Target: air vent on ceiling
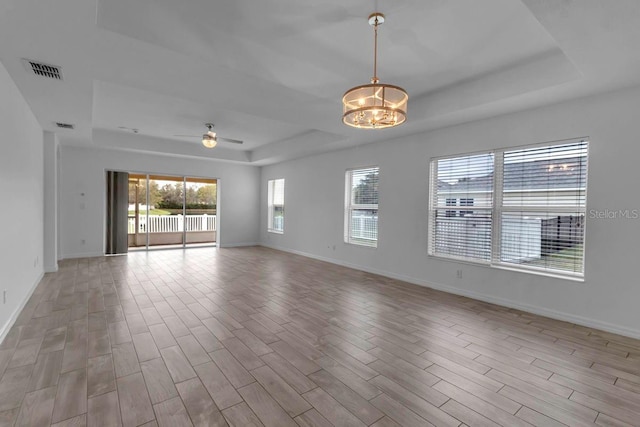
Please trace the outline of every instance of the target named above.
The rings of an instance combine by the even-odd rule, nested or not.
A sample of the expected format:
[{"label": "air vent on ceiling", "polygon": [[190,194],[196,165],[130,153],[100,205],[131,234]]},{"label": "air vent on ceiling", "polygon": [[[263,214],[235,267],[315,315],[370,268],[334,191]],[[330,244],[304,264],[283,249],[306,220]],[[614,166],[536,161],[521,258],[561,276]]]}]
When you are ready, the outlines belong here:
[{"label": "air vent on ceiling", "polygon": [[27,59],[23,59],[25,66],[35,74],[42,77],[55,79],[59,80],[63,80],[61,67]]},{"label": "air vent on ceiling", "polygon": [[74,129],[74,125],[72,124],[59,122],[55,122],[55,123],[58,128],[67,129]]}]

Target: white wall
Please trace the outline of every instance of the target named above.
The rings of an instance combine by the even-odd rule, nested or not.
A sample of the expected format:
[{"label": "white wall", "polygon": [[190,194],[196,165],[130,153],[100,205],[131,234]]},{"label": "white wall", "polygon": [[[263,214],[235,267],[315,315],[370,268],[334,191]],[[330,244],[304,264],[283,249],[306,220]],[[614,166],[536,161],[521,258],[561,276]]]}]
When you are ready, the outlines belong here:
[{"label": "white wall", "polygon": [[60,237],[61,258],[104,255],[106,188],[105,170],[110,170],[153,173],[180,176],[208,177],[220,179],[219,186],[219,246],[254,245],[259,239],[259,223],[257,215],[259,211],[259,190],[260,168],[210,160],[173,157],[86,147],[60,146],[59,207]]},{"label": "white wall", "polygon": [[[579,282],[436,259],[427,257],[428,165],[431,157],[586,136],[590,136],[590,148],[587,210],[640,209],[639,129],[640,88],[582,99],[534,110],[488,119],[431,132],[263,167],[261,182],[261,242],[266,245],[445,290],[633,336],[640,337],[640,287],[636,267],[639,259],[640,219],[587,219],[586,236],[586,280]],[[379,243],[376,249],[343,244],[344,173],[347,168],[380,165]],[[266,193],[267,179],[285,178],[285,231],[283,236],[266,232]],[[456,269],[463,269],[463,279],[456,279]]]},{"label": "white wall", "polygon": [[[0,246],[0,342],[31,293],[43,274],[42,262],[43,258],[43,133],[32,112],[2,64],[0,64],[0,168],[1,195],[3,203],[0,209],[0,218],[2,242]],[[2,293],[7,290],[7,301],[4,305]]]}]

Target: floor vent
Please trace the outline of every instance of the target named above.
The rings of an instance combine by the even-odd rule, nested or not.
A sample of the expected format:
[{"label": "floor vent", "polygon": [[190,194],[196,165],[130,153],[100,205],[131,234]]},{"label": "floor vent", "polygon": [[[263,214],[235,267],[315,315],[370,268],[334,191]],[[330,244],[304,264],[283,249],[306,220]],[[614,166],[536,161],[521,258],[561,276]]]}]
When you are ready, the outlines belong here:
[{"label": "floor vent", "polygon": [[41,62],[25,59],[23,59],[25,66],[35,74],[42,77],[54,79],[59,80],[63,80],[61,67],[53,65],[41,63]]}]

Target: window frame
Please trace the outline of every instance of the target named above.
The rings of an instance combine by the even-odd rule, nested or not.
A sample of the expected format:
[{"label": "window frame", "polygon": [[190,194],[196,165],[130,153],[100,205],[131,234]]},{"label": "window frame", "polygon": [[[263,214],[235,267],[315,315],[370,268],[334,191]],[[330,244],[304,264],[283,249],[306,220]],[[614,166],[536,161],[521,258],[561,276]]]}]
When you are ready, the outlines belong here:
[{"label": "window frame", "polygon": [[[587,215],[589,154],[591,142],[589,137],[578,137],[569,139],[493,149],[434,157],[429,159],[429,178],[428,247],[428,257],[443,260],[460,262],[494,268],[528,273],[583,282],[585,278],[586,240],[586,221]],[[445,210],[442,206],[438,207],[436,202],[437,194],[437,161],[484,154],[493,154],[493,196],[491,209],[491,252],[489,261],[458,256],[435,253],[435,246],[432,239],[435,239],[435,210]],[[504,153],[512,151],[568,145],[574,143],[586,143],[586,164],[585,169],[584,206],[578,206],[526,207],[522,205],[503,206],[504,184],[503,178],[504,168]],[[582,213],[584,222],[582,263],[580,272],[568,271],[531,265],[517,264],[501,261],[502,217],[503,213],[535,212]]]},{"label": "window frame", "polygon": [[[376,170],[378,175],[378,181],[380,177],[380,167],[377,165],[370,166],[366,166],[350,168],[345,171],[345,194],[344,217],[344,243],[364,247],[376,249],[378,247],[379,233],[379,189],[378,192],[378,204],[352,204],[353,173],[359,171]],[[376,239],[360,239],[352,237],[352,226],[351,222],[352,212],[360,210],[376,210]]]},{"label": "window frame", "polygon": [[[473,152],[463,153],[434,157],[430,158],[429,165],[429,191],[427,253],[429,257],[444,260],[460,262],[486,266],[491,266],[491,260],[493,252],[494,230],[493,231],[494,224],[493,220],[494,210],[494,205],[488,206],[474,206],[474,209],[479,212],[483,212],[489,215],[491,219],[490,224],[492,228],[490,239],[491,251],[487,260],[456,255],[435,254],[435,236],[436,216],[433,214],[438,211],[446,212],[443,218],[451,219],[460,218],[459,213],[460,206],[458,202],[460,199],[460,195],[453,196],[449,195],[445,195],[445,206],[438,206],[437,199],[437,191],[434,192],[434,186],[437,186],[438,181],[436,164],[439,160],[454,159],[462,157],[470,157],[488,155],[494,155],[493,161],[495,162],[494,150],[484,150]],[[492,186],[492,203],[495,203],[495,176]],[[448,200],[456,200],[455,205],[448,205]]]},{"label": "window frame", "polygon": [[[274,179],[269,179],[267,182],[267,233],[284,234],[285,225],[284,224],[285,196],[285,178],[276,178]],[[282,181],[282,204],[278,204],[274,203],[275,193],[275,188],[278,181]],[[275,209],[279,207],[282,208],[282,229],[275,228],[274,224],[275,214]]]}]

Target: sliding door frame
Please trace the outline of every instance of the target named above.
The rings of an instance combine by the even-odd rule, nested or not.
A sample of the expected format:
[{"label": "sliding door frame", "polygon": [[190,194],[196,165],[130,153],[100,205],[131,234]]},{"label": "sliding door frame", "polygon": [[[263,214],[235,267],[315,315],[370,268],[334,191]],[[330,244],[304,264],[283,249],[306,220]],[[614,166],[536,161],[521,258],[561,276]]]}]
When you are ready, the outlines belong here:
[{"label": "sliding door frame", "polygon": [[[149,224],[149,204],[150,176],[163,176],[169,178],[176,178],[181,180],[183,187],[182,214],[184,219],[186,216],[186,185],[189,179],[216,180],[216,237],[215,241],[209,245],[205,244],[198,245],[197,247],[220,247],[220,231],[221,217],[220,213],[221,187],[221,178],[190,175],[172,175],[169,173],[145,172],[109,168],[105,170],[104,176],[105,202],[103,223],[106,231],[110,213],[107,210],[106,196],[107,192],[107,172],[124,172],[130,175],[144,175],[146,183],[146,223]],[[145,234],[145,246],[135,247],[134,250],[143,251],[179,249],[185,249],[189,247],[186,241],[186,227],[183,227],[182,236],[182,244],[163,246],[150,246],[149,241],[149,232],[148,227]],[[105,239],[103,246],[106,254],[107,243],[105,234],[103,233]]]}]

